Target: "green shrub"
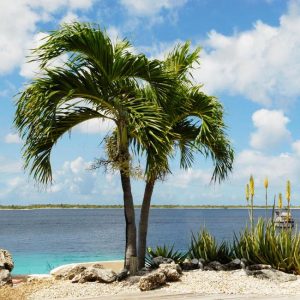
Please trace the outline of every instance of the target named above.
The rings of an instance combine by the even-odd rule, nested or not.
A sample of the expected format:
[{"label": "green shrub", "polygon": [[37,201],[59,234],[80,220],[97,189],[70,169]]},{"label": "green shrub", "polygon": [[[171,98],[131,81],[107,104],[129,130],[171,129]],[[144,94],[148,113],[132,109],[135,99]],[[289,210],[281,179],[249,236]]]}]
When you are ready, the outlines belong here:
[{"label": "green shrub", "polygon": [[261,218],[254,227],[252,231],[247,228],[238,236],[235,236],[233,244],[233,252],[236,258],[246,258],[250,263],[257,264],[269,264],[274,268],[286,272],[300,274],[300,236],[297,230],[294,232],[290,229],[281,230],[276,228],[272,222],[266,222]]},{"label": "green shrub", "polygon": [[175,251],[174,249],[174,245],[171,247],[165,245],[161,246],[158,246],[154,249],[153,249],[149,247],[147,249],[146,261],[146,265],[151,267],[155,267],[155,265],[153,262],[153,258],[160,256],[165,258],[169,258],[173,260],[176,264],[182,263],[187,256],[187,253],[183,253],[179,251]]},{"label": "green shrub", "polygon": [[228,263],[232,258],[232,253],[231,248],[229,244],[223,241],[222,243],[218,244],[215,239],[207,230],[204,229],[199,232],[200,233],[196,236],[192,234],[190,250],[189,251],[189,257],[194,258],[200,259],[201,258],[208,262],[211,261],[218,261],[222,263]]},{"label": "green shrub", "polygon": [[153,250],[149,247],[146,259],[146,265],[154,267],[153,258],[159,256],[172,259],[177,263],[182,263],[186,257],[201,259],[201,258],[208,262],[213,261],[218,261],[225,264],[235,258],[245,258],[251,264],[266,264],[270,265],[274,268],[289,273],[294,273],[300,275],[300,235],[298,230],[286,229],[277,229],[272,222],[259,219],[256,225],[252,228],[247,228],[238,235],[235,235],[232,244],[225,242],[217,243],[216,239],[205,229],[200,231],[197,236],[192,233],[191,244],[188,253],[183,253],[179,251],[174,251],[174,246],[170,247],[165,246],[157,247]]}]

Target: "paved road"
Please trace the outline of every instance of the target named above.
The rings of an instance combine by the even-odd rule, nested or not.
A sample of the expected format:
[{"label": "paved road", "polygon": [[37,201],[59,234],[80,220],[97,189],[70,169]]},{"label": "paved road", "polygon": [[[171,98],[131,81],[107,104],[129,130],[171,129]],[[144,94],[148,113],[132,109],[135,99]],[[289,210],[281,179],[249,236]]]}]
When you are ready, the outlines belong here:
[{"label": "paved road", "polygon": [[[186,300],[184,299],[191,300],[226,300],[253,300],[251,299],[260,300],[300,300],[300,295],[291,296],[291,295],[274,296],[268,295],[270,296],[248,295],[207,295],[190,293],[188,294],[169,294],[163,293],[159,291],[155,292],[156,291],[152,292],[142,293],[137,294],[109,296],[102,296],[94,298],[82,298],[77,300],[141,300],[169,300],[173,299],[177,300],[181,299]],[[61,300],[75,300],[70,298],[58,299]]]}]

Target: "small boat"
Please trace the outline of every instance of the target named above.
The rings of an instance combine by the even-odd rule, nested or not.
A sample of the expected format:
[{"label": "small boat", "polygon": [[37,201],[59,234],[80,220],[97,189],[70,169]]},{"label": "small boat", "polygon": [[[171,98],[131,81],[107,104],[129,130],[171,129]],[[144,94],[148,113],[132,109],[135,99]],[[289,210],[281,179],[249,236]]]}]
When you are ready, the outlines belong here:
[{"label": "small boat", "polygon": [[281,228],[293,228],[294,226],[294,220],[292,216],[291,211],[286,210],[288,209],[284,209],[282,210],[277,210],[275,211],[274,222],[275,226]]}]

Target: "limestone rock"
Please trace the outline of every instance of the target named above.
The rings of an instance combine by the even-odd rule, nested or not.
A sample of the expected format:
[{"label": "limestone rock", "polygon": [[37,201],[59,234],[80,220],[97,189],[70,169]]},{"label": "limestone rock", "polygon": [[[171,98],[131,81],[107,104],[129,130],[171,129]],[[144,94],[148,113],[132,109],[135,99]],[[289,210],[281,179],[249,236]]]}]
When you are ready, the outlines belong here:
[{"label": "limestone rock", "polygon": [[14,263],[11,255],[10,252],[4,249],[0,249],[0,269],[5,269],[9,271],[12,271],[14,267]]},{"label": "limestone rock", "polygon": [[167,282],[171,282],[178,281],[180,278],[180,274],[174,269],[164,269],[160,272],[162,273],[166,276],[166,280]]},{"label": "limestone rock", "polygon": [[241,268],[244,269],[248,266],[248,262],[245,258],[241,258]]},{"label": "limestone rock", "polygon": [[98,263],[92,265],[93,268],[104,269],[104,266],[102,264]]},{"label": "limestone rock", "polygon": [[246,268],[251,271],[258,270],[270,269],[273,268],[269,265],[261,264],[257,264],[253,265],[250,265]]},{"label": "limestone rock", "polygon": [[74,277],[72,280],[73,283],[80,282],[78,283],[90,282],[94,282],[96,281],[104,283],[110,283],[115,281],[117,277],[117,274],[113,271],[109,269],[101,269],[92,267],[88,267],[82,272]]},{"label": "limestone rock", "polygon": [[180,279],[180,275],[182,272],[182,270],[180,266],[176,264],[161,264],[158,271],[164,273],[166,277],[166,281],[169,282],[177,281]]},{"label": "limestone rock", "polygon": [[0,287],[6,285],[11,285],[13,284],[11,275],[9,270],[5,269],[0,269]]},{"label": "limestone rock", "polygon": [[199,267],[199,260],[195,258],[194,257],[191,261],[191,263],[193,267],[193,269],[198,269]]},{"label": "limestone rock", "polygon": [[166,264],[174,262],[171,258],[167,258],[160,256],[156,257],[155,256],[152,260],[155,265],[155,266],[159,267],[161,263],[162,264]]},{"label": "limestone rock", "polygon": [[139,283],[141,276],[128,276],[130,277],[126,278],[126,283],[130,285],[133,285]]},{"label": "limestone rock", "polygon": [[164,269],[163,272],[164,273],[166,277],[166,281],[168,282],[172,282],[177,281],[180,279],[180,274],[174,269]]},{"label": "limestone rock", "polygon": [[117,275],[113,270],[109,269],[98,269],[98,280],[99,282],[110,283],[116,280]]},{"label": "limestone rock", "polygon": [[183,270],[192,270],[199,269],[203,270],[205,265],[205,260],[201,258],[200,259],[194,258],[192,259],[186,258],[182,264],[181,262],[181,266]]},{"label": "limestone rock", "polygon": [[217,261],[213,261],[209,263],[208,264],[208,265],[204,267],[204,270],[208,270],[221,271],[225,270],[224,266],[219,262]]},{"label": "limestone rock", "polygon": [[54,275],[55,279],[58,279],[71,280],[76,276],[82,273],[86,268],[84,265],[74,265],[76,266],[71,266],[63,269],[60,271],[55,273]]},{"label": "limestone rock", "polygon": [[222,266],[226,269],[225,270],[231,271],[232,270],[236,270],[241,268],[241,260],[239,259],[235,259],[230,262]]},{"label": "limestone rock", "polygon": [[297,276],[293,274],[290,274],[286,273],[273,269],[262,269],[260,270],[249,271],[251,270],[246,271],[247,275],[262,279],[266,279],[279,282],[286,282],[293,281],[297,280]]},{"label": "limestone rock", "polygon": [[182,264],[181,265],[183,270],[192,270],[194,269],[194,265],[192,263],[190,259],[186,258]]},{"label": "limestone rock", "polygon": [[89,267],[92,267],[102,269],[104,268],[103,265],[102,265],[98,263],[73,263],[75,264],[70,264],[61,266],[51,270],[50,274],[56,279],[67,279],[71,280],[76,276],[82,272]]},{"label": "limestone rock", "polygon": [[128,276],[129,271],[125,268],[123,269],[117,274],[116,279],[117,281],[121,281],[127,278]]},{"label": "limestone rock", "polygon": [[204,270],[205,262],[205,260],[201,258],[199,260],[199,265],[198,263],[199,269]]},{"label": "limestone rock", "polygon": [[85,270],[86,270],[86,267],[84,266],[76,266],[73,268],[68,272],[67,273],[64,278],[65,279],[71,280],[77,275],[81,273]]},{"label": "limestone rock", "polygon": [[157,271],[141,277],[139,283],[139,287],[141,291],[147,291],[158,288],[163,285],[166,284],[166,277],[164,273],[162,272],[157,272]]},{"label": "limestone rock", "polygon": [[159,269],[163,270],[164,269],[172,269],[176,270],[179,274],[182,274],[182,269],[178,264],[172,263],[170,264],[161,264],[159,268]]}]

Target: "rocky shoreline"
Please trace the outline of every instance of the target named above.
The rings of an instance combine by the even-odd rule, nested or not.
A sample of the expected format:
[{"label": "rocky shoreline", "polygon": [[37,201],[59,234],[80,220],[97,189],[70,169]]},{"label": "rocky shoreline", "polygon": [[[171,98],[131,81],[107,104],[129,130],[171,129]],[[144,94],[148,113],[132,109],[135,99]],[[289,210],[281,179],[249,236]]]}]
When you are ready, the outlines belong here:
[{"label": "rocky shoreline", "polygon": [[[275,278],[269,279],[262,279],[247,275],[243,269],[231,271],[205,271],[198,269],[184,272],[183,272],[178,281],[171,282],[164,284],[159,291],[168,294],[191,293],[211,294],[250,295],[293,295],[300,294],[300,276],[296,276],[296,279],[291,281],[281,281]],[[34,300],[47,300],[66,297],[73,299],[87,297],[92,297],[108,295],[126,295],[147,293],[140,290],[139,280],[134,277],[129,277],[125,280],[120,282],[116,281],[109,284],[93,282],[88,282],[80,284],[75,284],[68,280],[58,280],[50,279],[42,286],[30,295],[27,299]]]},{"label": "rocky shoreline", "polygon": [[0,300],[46,300],[62,298],[69,298],[74,299],[78,298],[117,295],[143,294],[150,290],[160,288],[160,292],[168,294],[190,293],[236,295],[300,295],[300,276],[289,274],[273,269],[268,265],[248,265],[246,260],[236,259],[226,264],[222,264],[216,261],[207,263],[203,260],[194,259],[185,261],[179,265],[167,258],[159,257],[154,259],[156,269],[144,269],[129,277],[128,270],[116,271],[121,269],[121,261],[114,265],[111,261],[107,266],[113,266],[114,270],[108,268],[102,262],[65,265],[55,269],[49,275],[31,276],[25,277],[18,281],[17,278],[13,278],[9,283],[1,287]]}]

